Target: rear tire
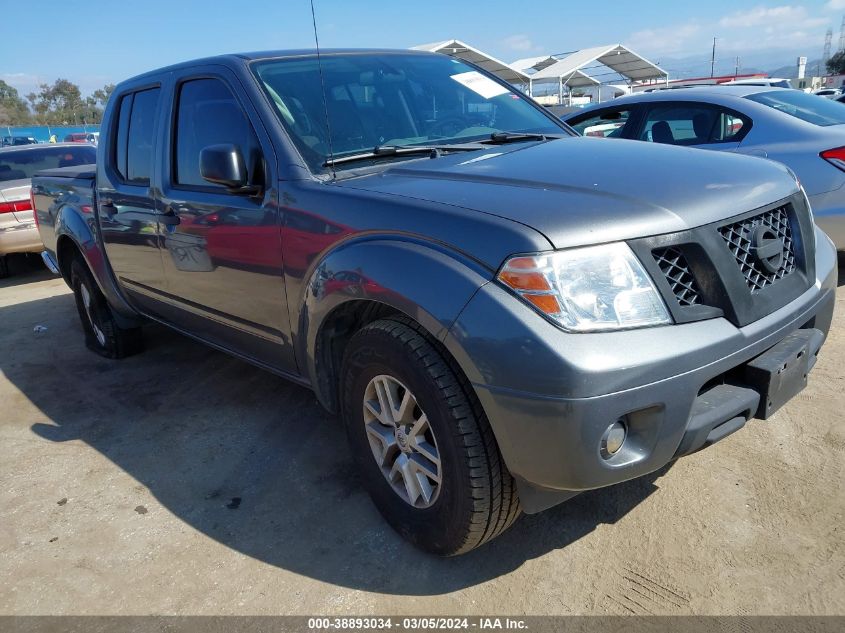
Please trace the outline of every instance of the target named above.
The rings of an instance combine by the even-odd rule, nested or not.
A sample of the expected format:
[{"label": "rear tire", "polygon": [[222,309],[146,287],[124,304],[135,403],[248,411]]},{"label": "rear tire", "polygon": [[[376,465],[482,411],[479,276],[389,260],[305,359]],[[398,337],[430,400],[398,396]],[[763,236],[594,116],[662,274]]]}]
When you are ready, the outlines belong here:
[{"label": "rear tire", "polygon": [[380,320],[367,325],[351,338],[344,356],[341,384],[343,417],[353,454],[365,486],[386,521],[409,542],[431,553],[447,556],[465,553],[498,536],[514,523],[521,512],[516,486],[501,457],[493,432],[470,385],[444,353],[440,351],[415,322],[401,318]]},{"label": "rear tire", "polygon": [[120,359],[143,351],[143,339],[140,327],[126,329],[119,326],[115,319],[111,308],[96,283],[86,264],[77,257],[73,261],[71,267],[71,285],[75,296],[77,308],[85,335],[86,347],[105,358]]},{"label": "rear tire", "polygon": [[10,276],[9,263],[9,255],[0,255],[0,279],[6,278]]}]

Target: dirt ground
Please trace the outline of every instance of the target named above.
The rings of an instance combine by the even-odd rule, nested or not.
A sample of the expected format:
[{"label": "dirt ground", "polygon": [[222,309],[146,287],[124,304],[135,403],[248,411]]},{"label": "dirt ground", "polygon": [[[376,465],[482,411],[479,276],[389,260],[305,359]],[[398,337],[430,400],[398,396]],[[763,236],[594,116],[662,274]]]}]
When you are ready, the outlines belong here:
[{"label": "dirt ground", "polygon": [[155,325],[146,331],[147,352],[125,361],[109,362],[86,351],[69,288],[36,265],[19,266],[15,276],[0,285],[0,614],[628,614],[845,614],[845,292],[838,299],[832,333],[806,390],[768,422],[752,421],[743,431],[648,478],[586,494],[542,514],[523,518],[506,535],[472,554],[452,560],[434,559],[408,546],[387,527],[356,482],[339,423],[321,410],[310,392]]}]

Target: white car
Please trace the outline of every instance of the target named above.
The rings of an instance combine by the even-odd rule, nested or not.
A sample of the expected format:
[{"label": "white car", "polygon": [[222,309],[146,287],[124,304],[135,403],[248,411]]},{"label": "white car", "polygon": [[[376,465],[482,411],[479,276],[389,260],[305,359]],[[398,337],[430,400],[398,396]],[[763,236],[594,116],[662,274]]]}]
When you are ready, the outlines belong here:
[{"label": "white car", "polygon": [[841,89],[831,88],[824,88],[817,90],[813,91],[813,94],[824,97],[830,99],[837,99],[842,93]]},{"label": "white car", "polygon": [[752,86],[786,88],[792,88],[792,86],[788,79],[768,77],[770,78],[759,78],[739,79],[719,84],[723,86],[731,85]]}]

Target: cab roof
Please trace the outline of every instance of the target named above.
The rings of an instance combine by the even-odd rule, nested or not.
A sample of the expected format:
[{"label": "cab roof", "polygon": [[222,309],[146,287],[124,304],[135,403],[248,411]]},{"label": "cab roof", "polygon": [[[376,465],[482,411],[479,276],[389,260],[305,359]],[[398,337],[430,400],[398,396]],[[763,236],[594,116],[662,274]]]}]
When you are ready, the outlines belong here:
[{"label": "cab roof", "polygon": [[[161,74],[196,66],[215,64],[225,66],[242,66],[247,63],[258,60],[313,56],[317,54],[317,50],[313,48],[306,49],[291,49],[258,51],[226,54],[195,59],[190,60],[151,70],[120,82],[119,85],[161,75]],[[352,48],[321,48],[318,53],[323,56],[374,54],[392,55],[396,54],[409,55],[433,55],[438,54],[433,52],[404,49]]]}]

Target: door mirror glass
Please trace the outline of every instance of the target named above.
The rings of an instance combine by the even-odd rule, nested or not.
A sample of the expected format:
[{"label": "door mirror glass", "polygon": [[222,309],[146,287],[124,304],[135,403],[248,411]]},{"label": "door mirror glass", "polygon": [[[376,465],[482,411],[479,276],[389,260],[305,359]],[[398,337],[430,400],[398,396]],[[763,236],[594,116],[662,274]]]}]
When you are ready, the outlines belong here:
[{"label": "door mirror glass", "polygon": [[211,183],[225,186],[230,189],[241,189],[247,185],[247,172],[243,156],[239,148],[232,144],[219,144],[205,147],[200,151],[200,173],[203,179]]}]

